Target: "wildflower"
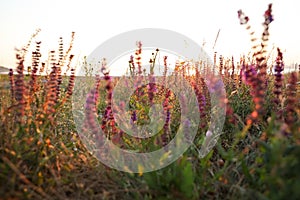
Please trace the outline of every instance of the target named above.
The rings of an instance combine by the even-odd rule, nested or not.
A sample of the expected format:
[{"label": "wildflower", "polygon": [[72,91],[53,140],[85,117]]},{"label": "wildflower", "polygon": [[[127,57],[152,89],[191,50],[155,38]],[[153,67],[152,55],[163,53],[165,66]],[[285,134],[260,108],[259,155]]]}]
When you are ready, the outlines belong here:
[{"label": "wildflower", "polygon": [[[32,94],[36,92],[38,90],[37,79],[37,75],[38,68],[40,61],[41,54],[40,53],[40,42],[36,42],[36,49],[33,53],[32,51],[32,63],[33,69],[31,73],[31,79],[29,85],[31,87],[30,91],[30,95],[28,96],[32,97]],[[29,100],[32,101],[32,99]]]},{"label": "wildflower", "polygon": [[131,119],[134,124],[137,120],[136,110],[134,110],[133,112],[132,110]]},{"label": "wildflower", "polygon": [[137,49],[135,53],[136,57],[135,56],[136,63],[138,66],[138,75],[140,76],[142,74],[142,70],[141,57],[142,49],[142,45],[141,41],[138,41],[136,44],[138,48]]},{"label": "wildflower", "polygon": [[238,17],[240,20],[240,24],[243,25],[248,23],[249,19],[249,18],[247,15],[246,17],[242,10],[239,10],[238,13]]},{"label": "wildflower", "polygon": [[164,127],[165,133],[167,133],[170,122],[171,112],[170,114],[169,103],[169,99],[171,95],[171,91],[169,90],[168,89],[165,95],[165,98],[163,104],[164,109],[166,114],[166,117]]},{"label": "wildflower", "polygon": [[83,130],[87,133],[87,129],[90,130],[90,133],[92,137],[94,137],[95,140],[103,146],[104,138],[99,132],[97,124],[96,104],[95,93],[96,93],[95,89],[92,89],[90,93],[88,95],[86,100],[85,109],[85,117]]},{"label": "wildflower", "polygon": [[265,24],[269,24],[270,23],[274,20],[272,14],[272,4],[270,4],[268,5],[268,9],[267,12],[266,10],[264,15],[265,19]]},{"label": "wildflower", "polygon": [[277,111],[277,117],[278,119],[281,118],[282,114],[279,108],[281,102],[282,88],[282,83],[283,79],[282,72],[284,69],[283,58],[282,53],[278,47],[277,51],[277,55],[278,54],[276,59],[275,72],[275,85],[273,92],[275,95],[274,101]]},{"label": "wildflower", "polygon": [[208,138],[212,137],[213,133],[209,130],[206,132],[206,137]]},{"label": "wildflower", "polygon": [[297,120],[296,108],[297,109],[299,109],[299,104],[297,104],[296,94],[298,94],[294,91],[297,91],[297,76],[296,72],[293,72],[289,77],[288,82],[287,95],[286,93],[287,98],[286,103],[287,101],[285,112],[286,110],[286,116],[285,121],[290,128]]},{"label": "wildflower", "polygon": [[17,116],[18,116],[17,120],[22,124],[26,123],[25,122],[24,120],[25,112],[27,108],[27,87],[25,86],[24,75],[24,61],[22,57],[18,54],[17,55],[18,63],[16,79],[14,85],[15,83],[15,98],[17,102]]},{"label": "wildflower", "polygon": [[66,92],[67,90],[65,98],[62,100],[62,104],[63,103],[72,96],[74,87],[75,85],[75,70],[73,67],[71,70],[71,75],[70,75],[68,84],[67,88]]}]

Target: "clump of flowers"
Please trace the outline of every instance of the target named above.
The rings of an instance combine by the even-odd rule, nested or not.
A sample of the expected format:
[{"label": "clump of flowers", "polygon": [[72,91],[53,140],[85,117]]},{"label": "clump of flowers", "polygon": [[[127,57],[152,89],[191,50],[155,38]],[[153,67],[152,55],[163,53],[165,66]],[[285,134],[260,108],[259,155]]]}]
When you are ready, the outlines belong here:
[{"label": "clump of flowers", "polygon": [[[75,68],[72,68],[68,86],[64,93],[65,99],[62,99],[63,95],[61,90],[62,86],[61,85],[63,81],[61,74],[65,58],[69,57],[67,66],[70,67],[73,55],[69,55],[72,48],[72,42],[71,43],[67,52],[63,53],[63,46],[62,39],[60,37],[58,61],[56,59],[56,52],[51,50],[49,61],[52,67],[51,73],[44,77],[45,68],[47,67],[45,62],[41,63],[40,60],[41,56],[41,41],[35,41],[35,50],[31,53],[32,65],[28,67],[28,81],[25,75],[25,68],[24,64],[25,60],[25,56],[33,40],[41,30],[39,28],[31,37],[27,45],[20,50],[17,50],[16,56],[18,63],[16,76],[11,68],[9,73],[11,90],[12,105],[11,108],[16,112],[15,118],[18,123],[16,124],[23,126],[28,133],[32,127],[31,125],[35,116],[37,116],[37,120],[35,122],[35,126],[38,130],[40,124],[44,124],[44,120],[49,120],[53,122],[55,114],[59,105],[63,105],[67,99],[69,99],[72,94],[75,76]],[[72,41],[74,36],[74,31],[72,34]]]},{"label": "clump of flowers", "polygon": [[250,115],[247,120],[247,124],[250,125],[258,120],[259,116],[263,116],[264,112],[264,100],[266,88],[266,84],[267,78],[266,79],[267,71],[266,49],[269,36],[269,24],[273,21],[272,10],[272,4],[269,4],[268,8],[264,15],[265,19],[263,23],[264,29],[261,40],[260,44],[258,46],[255,42],[258,40],[254,36],[254,31],[251,31],[251,27],[248,22],[249,22],[249,17],[244,14],[241,9],[238,12],[238,16],[240,20],[240,25],[246,25],[246,29],[250,31],[251,40],[254,44],[252,48],[253,52],[254,62],[253,61],[249,64],[248,62],[244,61],[243,65],[245,80],[246,78],[246,83],[250,85],[252,90],[251,89],[251,93],[255,105],[255,109]]}]

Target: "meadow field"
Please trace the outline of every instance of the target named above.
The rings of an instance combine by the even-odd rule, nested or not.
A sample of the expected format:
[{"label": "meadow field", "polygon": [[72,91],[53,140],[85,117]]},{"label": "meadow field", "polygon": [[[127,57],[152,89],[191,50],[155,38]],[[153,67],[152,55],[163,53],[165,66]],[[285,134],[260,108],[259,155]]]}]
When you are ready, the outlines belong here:
[{"label": "meadow field", "polygon": [[[165,73],[160,77],[162,85],[149,84],[138,88],[130,97],[128,114],[135,125],[142,126],[151,123],[149,116],[153,104],[161,104],[166,117],[158,134],[145,139],[137,138],[125,134],[119,126],[112,114],[112,93],[121,77],[113,77],[108,74],[105,60],[100,64],[97,72],[86,62],[85,76],[76,76],[77,66],[71,63],[74,57],[71,53],[74,32],[68,47],[60,37],[59,50],[50,52],[48,63],[41,62],[40,57],[41,42],[34,42],[37,31],[24,47],[16,52],[16,68],[8,73],[0,75],[0,199],[226,199],[300,199],[300,79],[300,65],[288,73],[284,73],[284,54],[280,48],[276,48],[276,59],[271,61],[267,49],[269,33],[268,28],[273,19],[270,5],[265,14],[264,29],[259,45],[248,50],[253,53],[240,58],[228,58],[215,54],[212,67],[200,60],[194,65],[187,61],[175,64],[171,75],[167,75],[167,57],[164,58]],[[179,129],[182,112],[188,108],[181,107],[177,95],[164,84],[167,79],[170,85],[175,84],[179,91],[183,92],[188,89],[178,83],[178,77],[188,81],[197,98],[199,113],[197,121],[189,121],[190,126],[197,124],[197,131],[192,145],[174,162],[162,169],[146,172],[140,166],[138,173],[123,172],[129,167],[124,165],[124,171],[113,169],[101,163],[91,150],[104,141],[103,137],[98,137],[97,132],[100,128],[111,141],[120,148],[145,152],[154,151],[169,143],[175,136]],[[212,149],[203,158],[199,149],[208,141],[213,109],[211,92],[206,83],[207,68],[213,69],[214,73],[218,75],[224,84],[226,95],[219,99],[220,103],[226,106],[226,114],[222,133]],[[142,49],[142,41],[137,46],[135,54],[129,59],[129,77],[138,77],[139,82],[148,77],[153,78],[153,71],[157,67],[155,61],[160,49],[153,49],[153,57],[149,62],[151,68],[149,75],[143,74],[140,59]],[[83,111],[77,114],[84,119],[78,130],[73,110],[79,103],[76,99],[80,95],[85,97]],[[240,23],[251,31],[247,16],[239,10]],[[31,67],[24,66],[25,57],[31,55]],[[78,88],[85,88],[85,83],[89,89],[86,93],[78,92]],[[219,80],[210,79],[211,85],[217,85]],[[120,90],[119,95],[127,94],[127,90]],[[250,33],[251,41],[257,41],[255,37]],[[27,51],[30,47],[35,49],[31,52]],[[192,101],[186,98],[187,105]]]}]

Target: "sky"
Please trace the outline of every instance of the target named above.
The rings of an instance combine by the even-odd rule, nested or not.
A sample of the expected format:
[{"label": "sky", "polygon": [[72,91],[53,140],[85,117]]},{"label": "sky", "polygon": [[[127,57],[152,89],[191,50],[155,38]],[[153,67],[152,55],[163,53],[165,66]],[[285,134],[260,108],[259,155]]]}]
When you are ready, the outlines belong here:
[{"label": "sky", "polygon": [[[38,28],[42,29],[37,39],[42,41],[42,53],[46,55],[49,50],[58,48],[59,36],[63,37],[66,44],[70,40],[71,32],[75,30],[75,37],[73,53],[80,57],[88,55],[103,42],[118,34],[140,28],[160,28],[167,29],[181,33],[204,47],[208,54],[212,56],[214,51],[229,57],[233,56],[238,57],[242,54],[249,52],[251,46],[250,37],[244,26],[240,26],[236,11],[242,9],[250,18],[250,23],[259,38],[262,32],[263,15],[269,3],[273,3],[274,22],[270,25],[270,47],[280,47],[284,53],[284,58],[286,65],[300,62],[300,33],[299,24],[300,14],[299,10],[300,6],[300,0],[271,1],[263,0],[209,0],[205,1],[199,0],[187,0],[183,1],[169,0],[153,0],[149,1],[133,0],[120,1],[114,0],[98,0],[94,1],[90,0],[81,1],[57,0],[1,0],[0,5],[0,66],[11,68],[16,68],[15,48],[20,48],[27,43],[31,35]],[[216,36],[220,29],[220,33],[214,50],[213,47]]]}]

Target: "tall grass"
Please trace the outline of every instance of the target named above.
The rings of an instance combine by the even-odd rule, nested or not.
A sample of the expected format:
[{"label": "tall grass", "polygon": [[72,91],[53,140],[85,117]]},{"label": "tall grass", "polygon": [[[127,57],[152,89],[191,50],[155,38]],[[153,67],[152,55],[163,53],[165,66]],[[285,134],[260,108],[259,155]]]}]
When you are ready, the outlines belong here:
[{"label": "tall grass", "polygon": [[[260,39],[254,38],[254,33],[249,24],[249,18],[241,11],[237,12],[240,22],[249,32],[253,47],[250,54],[239,59],[229,58],[214,54],[214,70],[221,76],[226,88],[227,96],[219,100],[226,104],[226,119],[222,135],[214,148],[204,158],[200,159],[199,150],[205,138],[209,136],[209,122],[211,118],[211,98],[205,82],[205,74],[208,66],[202,60],[193,65],[189,61],[174,63],[173,84],[177,84],[176,77],[184,77],[192,86],[198,101],[200,124],[194,143],[178,160],[167,167],[150,173],[145,173],[141,170],[138,174],[121,172],[108,168],[95,159],[81,142],[73,119],[71,98],[74,94],[75,80],[81,78],[75,76],[76,67],[71,64],[74,57],[71,53],[74,37],[72,32],[69,46],[65,48],[64,40],[60,37],[57,51],[51,51],[49,61],[44,63],[40,62],[42,42],[34,40],[39,31],[33,34],[26,46],[16,52],[17,67],[15,75],[12,68],[7,76],[0,76],[0,197],[6,199],[190,199],[299,199],[300,177],[300,114],[299,71],[283,75],[284,63],[284,55],[278,47],[274,74],[269,70],[267,48],[270,24],[273,20],[271,3],[264,14],[264,30]],[[154,150],[168,143],[174,136],[178,130],[181,111],[187,108],[181,108],[175,95],[166,85],[168,60],[166,56],[162,58],[165,66],[162,85],[150,84],[144,87],[137,88],[130,98],[128,114],[133,124],[143,125],[149,123],[149,113],[153,104],[158,103],[163,104],[163,113],[166,117],[161,130],[155,137],[143,140],[139,138],[130,137],[122,131],[114,119],[112,108],[112,95],[119,78],[109,76],[105,59],[101,64],[101,74],[97,74],[91,91],[87,95],[83,116],[85,120],[82,129],[87,138],[91,136],[95,142],[104,142],[105,137],[98,137],[99,123],[106,136],[121,148],[133,149],[141,151]],[[137,84],[144,79],[141,59],[142,43],[137,41],[137,51],[129,59],[130,77],[137,77]],[[32,44],[36,44],[32,53],[32,67],[29,75],[25,74],[24,59]],[[155,80],[153,73],[159,52],[156,48],[149,63],[151,68],[148,78]],[[85,61],[87,77],[92,73]],[[51,68],[50,74],[45,73],[47,68]],[[192,68],[195,73],[189,73]]]}]

